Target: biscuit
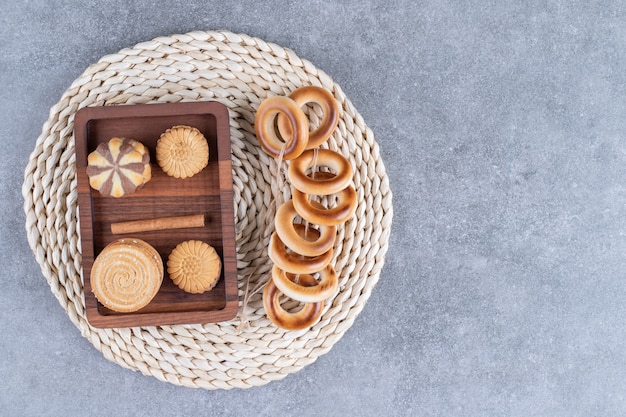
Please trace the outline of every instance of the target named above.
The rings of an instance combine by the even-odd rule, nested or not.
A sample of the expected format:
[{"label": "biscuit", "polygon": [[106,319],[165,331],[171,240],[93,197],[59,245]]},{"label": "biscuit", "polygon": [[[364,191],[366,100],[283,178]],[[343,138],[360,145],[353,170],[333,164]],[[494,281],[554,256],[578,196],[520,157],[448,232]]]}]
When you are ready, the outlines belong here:
[{"label": "biscuit", "polygon": [[127,138],[113,137],[108,142],[99,144],[96,149],[88,155],[86,172],[89,178],[89,183],[92,188],[99,191],[104,196],[109,196],[118,198],[136,191],[151,179],[151,170],[149,153],[146,147],[138,141]]},{"label": "biscuit", "polygon": [[204,242],[197,240],[189,240],[181,243],[175,247],[168,257],[167,266],[168,273],[173,282],[181,289],[187,292],[199,294],[212,289],[217,283],[221,274],[221,259],[213,247]]},{"label": "biscuit", "polygon": [[181,125],[176,125],[162,133],[157,142],[156,149],[156,156],[157,162],[164,172],[170,176],[177,178],[188,178],[198,173],[208,164],[209,150],[207,141],[203,134],[197,129],[189,126]]},{"label": "biscuit", "polygon": [[105,247],[96,258],[91,269],[90,282],[94,294],[100,303],[111,310],[119,312],[134,312],[146,306],[155,297],[161,286],[164,273],[163,262],[158,252],[147,242],[137,239],[118,239]]}]

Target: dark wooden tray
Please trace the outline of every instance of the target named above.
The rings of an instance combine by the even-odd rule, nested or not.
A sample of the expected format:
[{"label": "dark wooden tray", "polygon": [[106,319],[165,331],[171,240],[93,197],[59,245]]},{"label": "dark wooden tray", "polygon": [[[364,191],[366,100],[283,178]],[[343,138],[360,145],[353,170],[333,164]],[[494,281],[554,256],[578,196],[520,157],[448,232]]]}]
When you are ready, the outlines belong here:
[{"label": "dark wooden tray", "polygon": [[[228,320],[236,316],[238,299],[229,124],[229,116],[225,106],[217,102],[193,102],[186,103],[129,105],[82,108],[76,113],[74,125],[84,292],[87,320],[95,327],[125,327],[215,322]],[[89,278],[94,259],[107,244],[121,237],[142,239],[154,246],[161,255],[165,265],[168,255],[177,244],[188,239],[202,240],[213,246],[221,256],[223,265],[222,276],[214,289],[203,294],[189,294],[175,286],[165,271],[163,283],[156,297],[144,309],[131,313],[117,313],[106,308],[98,302],[92,292]],[[100,144],[115,136],[132,138],[140,141],[151,150],[152,179],[136,192],[120,198],[103,197],[89,186],[86,170],[87,155]],[[192,178],[178,179],[167,176],[156,164],[155,150],[157,138],[168,128],[180,124],[196,127],[205,135],[209,144],[209,165]],[[133,220],[206,213],[206,227],[136,233],[129,235],[112,235],[110,228],[111,223]]]}]

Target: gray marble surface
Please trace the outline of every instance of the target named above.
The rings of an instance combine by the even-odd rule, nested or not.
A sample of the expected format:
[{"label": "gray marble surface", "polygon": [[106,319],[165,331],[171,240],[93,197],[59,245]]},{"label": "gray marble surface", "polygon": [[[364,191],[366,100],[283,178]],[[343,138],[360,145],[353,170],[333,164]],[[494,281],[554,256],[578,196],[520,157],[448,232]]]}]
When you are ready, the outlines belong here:
[{"label": "gray marble surface", "polygon": [[[190,1],[0,1],[0,86],[0,139],[2,146],[0,220],[0,414],[10,416],[158,415],[443,416],[626,416],[626,10],[620,1],[537,2],[375,1],[242,2]],[[394,220],[389,253],[378,285],[355,323],[329,353],[286,379],[248,390],[206,391],[174,386],[109,363],[77,330],[52,294],[26,241],[21,192],[24,168],[50,108],[87,66],[102,56],[162,35],[214,28],[240,32],[288,47],[329,74],[342,88],[376,135],[394,194]]]}]

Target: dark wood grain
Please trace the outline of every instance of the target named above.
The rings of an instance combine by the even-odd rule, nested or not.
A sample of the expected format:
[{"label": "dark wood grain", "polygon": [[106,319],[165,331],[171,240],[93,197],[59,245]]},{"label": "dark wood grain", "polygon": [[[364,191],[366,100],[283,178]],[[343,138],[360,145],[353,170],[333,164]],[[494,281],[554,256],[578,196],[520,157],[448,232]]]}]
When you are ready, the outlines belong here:
[{"label": "dark wood grain", "polygon": [[[238,299],[229,124],[227,108],[218,102],[195,102],[187,103],[132,105],[82,108],[75,116],[76,161],[84,291],[87,319],[93,327],[123,327],[217,322],[232,319],[237,313]],[[111,233],[110,226],[114,222],[204,213],[207,217],[206,227],[143,232],[123,237],[142,239],[154,246],[165,263],[170,252],[180,242],[191,239],[202,240],[215,247],[223,262],[222,276],[214,289],[203,294],[189,294],[176,287],[165,272],[163,283],[156,297],[144,309],[131,313],[117,313],[102,306],[92,293],[89,276],[94,259],[107,244],[120,237]],[[86,173],[87,155],[100,144],[115,136],[132,138],[141,141],[151,152],[152,178],[142,189],[121,198],[104,197],[90,188]],[[209,165],[192,178],[178,179],[167,176],[154,161],[156,142],[162,132],[175,125],[188,125],[198,128],[205,136],[209,144]]]}]

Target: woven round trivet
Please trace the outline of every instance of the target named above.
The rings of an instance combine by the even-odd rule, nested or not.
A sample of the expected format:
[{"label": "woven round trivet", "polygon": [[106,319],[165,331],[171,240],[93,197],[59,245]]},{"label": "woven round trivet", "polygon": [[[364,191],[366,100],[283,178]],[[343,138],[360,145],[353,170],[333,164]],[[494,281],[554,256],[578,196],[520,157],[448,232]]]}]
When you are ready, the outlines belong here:
[{"label": "woven round trivet", "polygon": [[[104,57],[86,69],[52,108],[26,168],[23,192],[29,243],[55,296],[82,334],[108,359],[123,366],[177,385],[210,389],[244,388],[263,385],[297,371],[331,349],[353,323],[377,282],[387,252],[392,213],[391,194],[385,169],[372,133],[340,88],[330,77],[290,50],[256,38],[224,31],[190,33],[158,38]],[[73,132],[74,114],[82,107],[126,104],[217,100],[228,107],[230,118],[240,306],[239,316],[229,322],[170,326],[100,329],[91,327],[86,319],[83,295]],[[355,217],[339,228],[333,262],[339,274],[339,293],[327,303],[320,321],[309,329],[293,333],[276,327],[267,318],[263,309],[261,292],[251,295],[244,309],[242,305],[248,282],[251,289],[268,271],[267,247],[273,224],[264,219],[273,219],[276,203],[290,197],[288,186],[279,196],[272,192],[272,184],[285,173],[262,151],[254,134],[254,116],[260,102],[269,96],[284,95],[303,85],[321,86],[333,94],[342,109],[339,126],[325,147],[338,151],[350,160],[354,168],[353,182],[358,193],[358,206]],[[307,110],[312,123],[319,122],[320,116],[313,106]]]}]

